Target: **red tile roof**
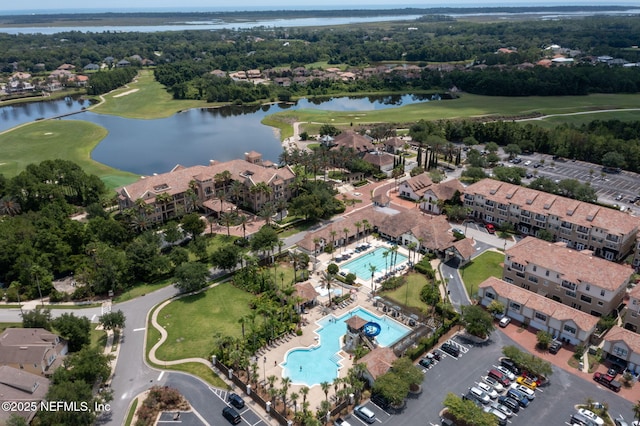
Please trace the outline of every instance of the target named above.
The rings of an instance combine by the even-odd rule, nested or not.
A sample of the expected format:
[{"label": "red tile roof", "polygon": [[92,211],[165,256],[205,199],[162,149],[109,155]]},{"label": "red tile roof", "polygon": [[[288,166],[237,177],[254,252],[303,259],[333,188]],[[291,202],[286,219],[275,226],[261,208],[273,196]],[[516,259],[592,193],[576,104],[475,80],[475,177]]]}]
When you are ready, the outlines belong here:
[{"label": "red tile roof", "polygon": [[361,358],[359,362],[365,364],[368,371],[374,380],[387,372],[391,368],[392,364],[398,357],[396,356],[391,348],[384,347],[380,347],[373,350]]},{"label": "red tile roof", "polygon": [[604,338],[604,340],[613,343],[617,341],[621,341],[625,343],[635,354],[640,354],[640,334],[631,331],[623,328],[619,326],[615,325],[611,329]]}]

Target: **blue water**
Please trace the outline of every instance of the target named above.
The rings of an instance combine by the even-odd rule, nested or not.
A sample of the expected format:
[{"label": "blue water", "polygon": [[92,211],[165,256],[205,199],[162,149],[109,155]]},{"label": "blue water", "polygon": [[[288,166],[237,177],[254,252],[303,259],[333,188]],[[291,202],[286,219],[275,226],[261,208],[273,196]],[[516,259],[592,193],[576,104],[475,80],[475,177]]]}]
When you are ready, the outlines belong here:
[{"label": "blue water", "polygon": [[[385,248],[376,248],[373,252],[367,253],[346,263],[340,265],[341,270],[348,269],[349,272],[356,274],[357,277],[364,281],[371,280],[371,274],[370,265],[376,266],[376,273],[385,273],[390,266],[392,253],[387,256],[386,262],[383,253],[388,250]],[[394,266],[398,266],[407,260],[407,257],[400,253],[396,253],[397,258]]]},{"label": "blue water", "polygon": [[348,329],[344,321],[352,316],[356,315],[366,320],[380,324],[382,332],[375,338],[379,345],[387,347],[393,344],[410,332],[409,328],[386,316],[379,317],[363,308],[359,307],[337,318],[332,315],[325,317],[318,321],[321,328],[315,331],[319,335],[318,346],[310,349],[293,349],[287,355],[285,361],[282,365],[284,377],[289,377],[293,384],[301,384],[312,386],[325,381],[331,383],[337,377],[342,357],[338,354],[342,346],[342,339]]}]

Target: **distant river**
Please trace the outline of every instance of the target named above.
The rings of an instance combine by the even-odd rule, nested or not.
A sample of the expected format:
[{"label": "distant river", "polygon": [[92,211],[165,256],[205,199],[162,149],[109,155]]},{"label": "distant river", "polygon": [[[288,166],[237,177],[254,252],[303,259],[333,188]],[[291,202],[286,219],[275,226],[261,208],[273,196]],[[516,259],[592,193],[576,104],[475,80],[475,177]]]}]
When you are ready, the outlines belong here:
[{"label": "distant river", "polygon": [[[223,161],[244,157],[244,153],[253,150],[263,153],[263,158],[276,162],[282,151],[280,139],[273,128],[260,123],[266,115],[290,109],[318,109],[338,111],[358,111],[377,110],[428,101],[426,97],[414,95],[395,96],[342,97],[325,100],[299,100],[295,105],[283,104],[248,107],[228,107],[212,109],[192,109],[167,118],[151,120],[125,119],[121,117],[85,112],[62,118],[66,120],[84,120],[100,125],[108,130],[108,135],[92,152],[93,159],[112,167],[142,175],[167,172],[177,164],[188,166],[207,163],[212,159]],[[81,110],[90,104],[86,101],[68,99],[9,106],[0,108],[0,131],[40,118],[50,117]]]}]

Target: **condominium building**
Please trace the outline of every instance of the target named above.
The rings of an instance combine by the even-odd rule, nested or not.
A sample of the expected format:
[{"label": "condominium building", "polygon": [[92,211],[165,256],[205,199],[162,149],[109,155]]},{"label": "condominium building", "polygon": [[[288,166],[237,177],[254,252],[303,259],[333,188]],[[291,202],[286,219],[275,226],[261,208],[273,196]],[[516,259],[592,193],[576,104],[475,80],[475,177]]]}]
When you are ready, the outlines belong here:
[{"label": "condominium building", "polygon": [[628,294],[628,301],[624,310],[621,314],[623,320],[624,328],[632,331],[637,332],[640,328],[640,286],[636,285]]},{"label": "condominium building", "polygon": [[630,267],[595,257],[587,250],[579,251],[568,248],[565,242],[552,243],[532,237],[527,237],[506,251],[503,274],[503,280],[507,282],[595,316],[605,316],[612,313],[621,305],[634,270]]},{"label": "condominium building", "polygon": [[513,224],[518,232],[528,235],[541,236],[545,233],[577,250],[590,250],[596,256],[615,261],[621,261],[633,249],[639,226],[639,219],[617,210],[491,179],[484,179],[465,188],[464,195],[464,205],[469,208],[473,218],[489,223],[502,224],[506,222]]}]

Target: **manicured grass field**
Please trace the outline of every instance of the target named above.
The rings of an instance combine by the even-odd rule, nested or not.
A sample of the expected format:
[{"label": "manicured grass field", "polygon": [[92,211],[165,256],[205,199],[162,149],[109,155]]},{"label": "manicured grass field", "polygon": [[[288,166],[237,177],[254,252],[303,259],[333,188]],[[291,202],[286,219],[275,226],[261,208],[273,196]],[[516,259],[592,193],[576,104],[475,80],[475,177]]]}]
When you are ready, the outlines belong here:
[{"label": "manicured grass field", "polygon": [[18,174],[30,164],[52,159],[63,159],[72,161],[80,165],[86,173],[98,175],[109,187],[116,182],[125,182],[130,183],[138,179],[136,175],[111,168],[90,158],[90,153],[94,148],[107,134],[106,129],[92,123],[82,121],[44,120],[25,126],[20,127],[0,135],[0,145],[2,152],[0,167],[0,172],[7,177],[12,177]]},{"label": "manicured grass field", "polygon": [[116,115],[128,118],[143,119],[152,119],[168,117],[178,112],[193,108],[212,107],[217,104],[198,100],[174,100],[162,85],[154,79],[153,70],[141,70],[135,81],[123,87],[104,95],[105,102],[92,108],[93,112],[104,114]]},{"label": "manicured grass field", "polygon": [[216,333],[236,337],[241,337],[241,326],[237,321],[250,312],[249,303],[254,296],[233,286],[229,283],[223,283],[202,293],[173,301],[160,311],[158,317],[158,323],[164,327],[168,333],[167,341],[156,351],[157,358],[163,360],[173,360],[192,357],[199,357],[207,359],[212,349],[213,337]]},{"label": "manicured grass field", "polygon": [[[459,99],[408,105],[396,108],[373,111],[341,111],[343,112],[307,109],[280,112],[268,117],[268,124],[277,119],[285,125],[296,121],[326,123],[338,126],[347,126],[368,123],[388,122],[393,123],[411,123],[422,119],[427,120],[447,119],[486,116],[507,117],[534,113],[551,114],[564,114],[608,109],[637,108],[640,103],[640,95],[612,94],[596,94],[585,96],[547,97],[493,97],[474,95],[464,93]],[[576,116],[554,117],[553,121],[600,119],[603,113]],[[627,114],[623,112],[615,114]]]},{"label": "manicured grass field", "polygon": [[404,285],[394,290],[382,293],[382,295],[391,299],[400,304],[410,307],[414,307],[424,311],[430,307],[420,300],[420,293],[423,287],[429,282],[423,274],[413,272],[407,275],[407,283]]},{"label": "manicured grass field", "polygon": [[502,264],[504,261],[504,254],[502,253],[491,251],[487,251],[474,259],[472,262],[464,267],[461,271],[461,275],[467,292],[472,299],[477,292],[479,284],[491,276],[501,278],[503,270]]}]

